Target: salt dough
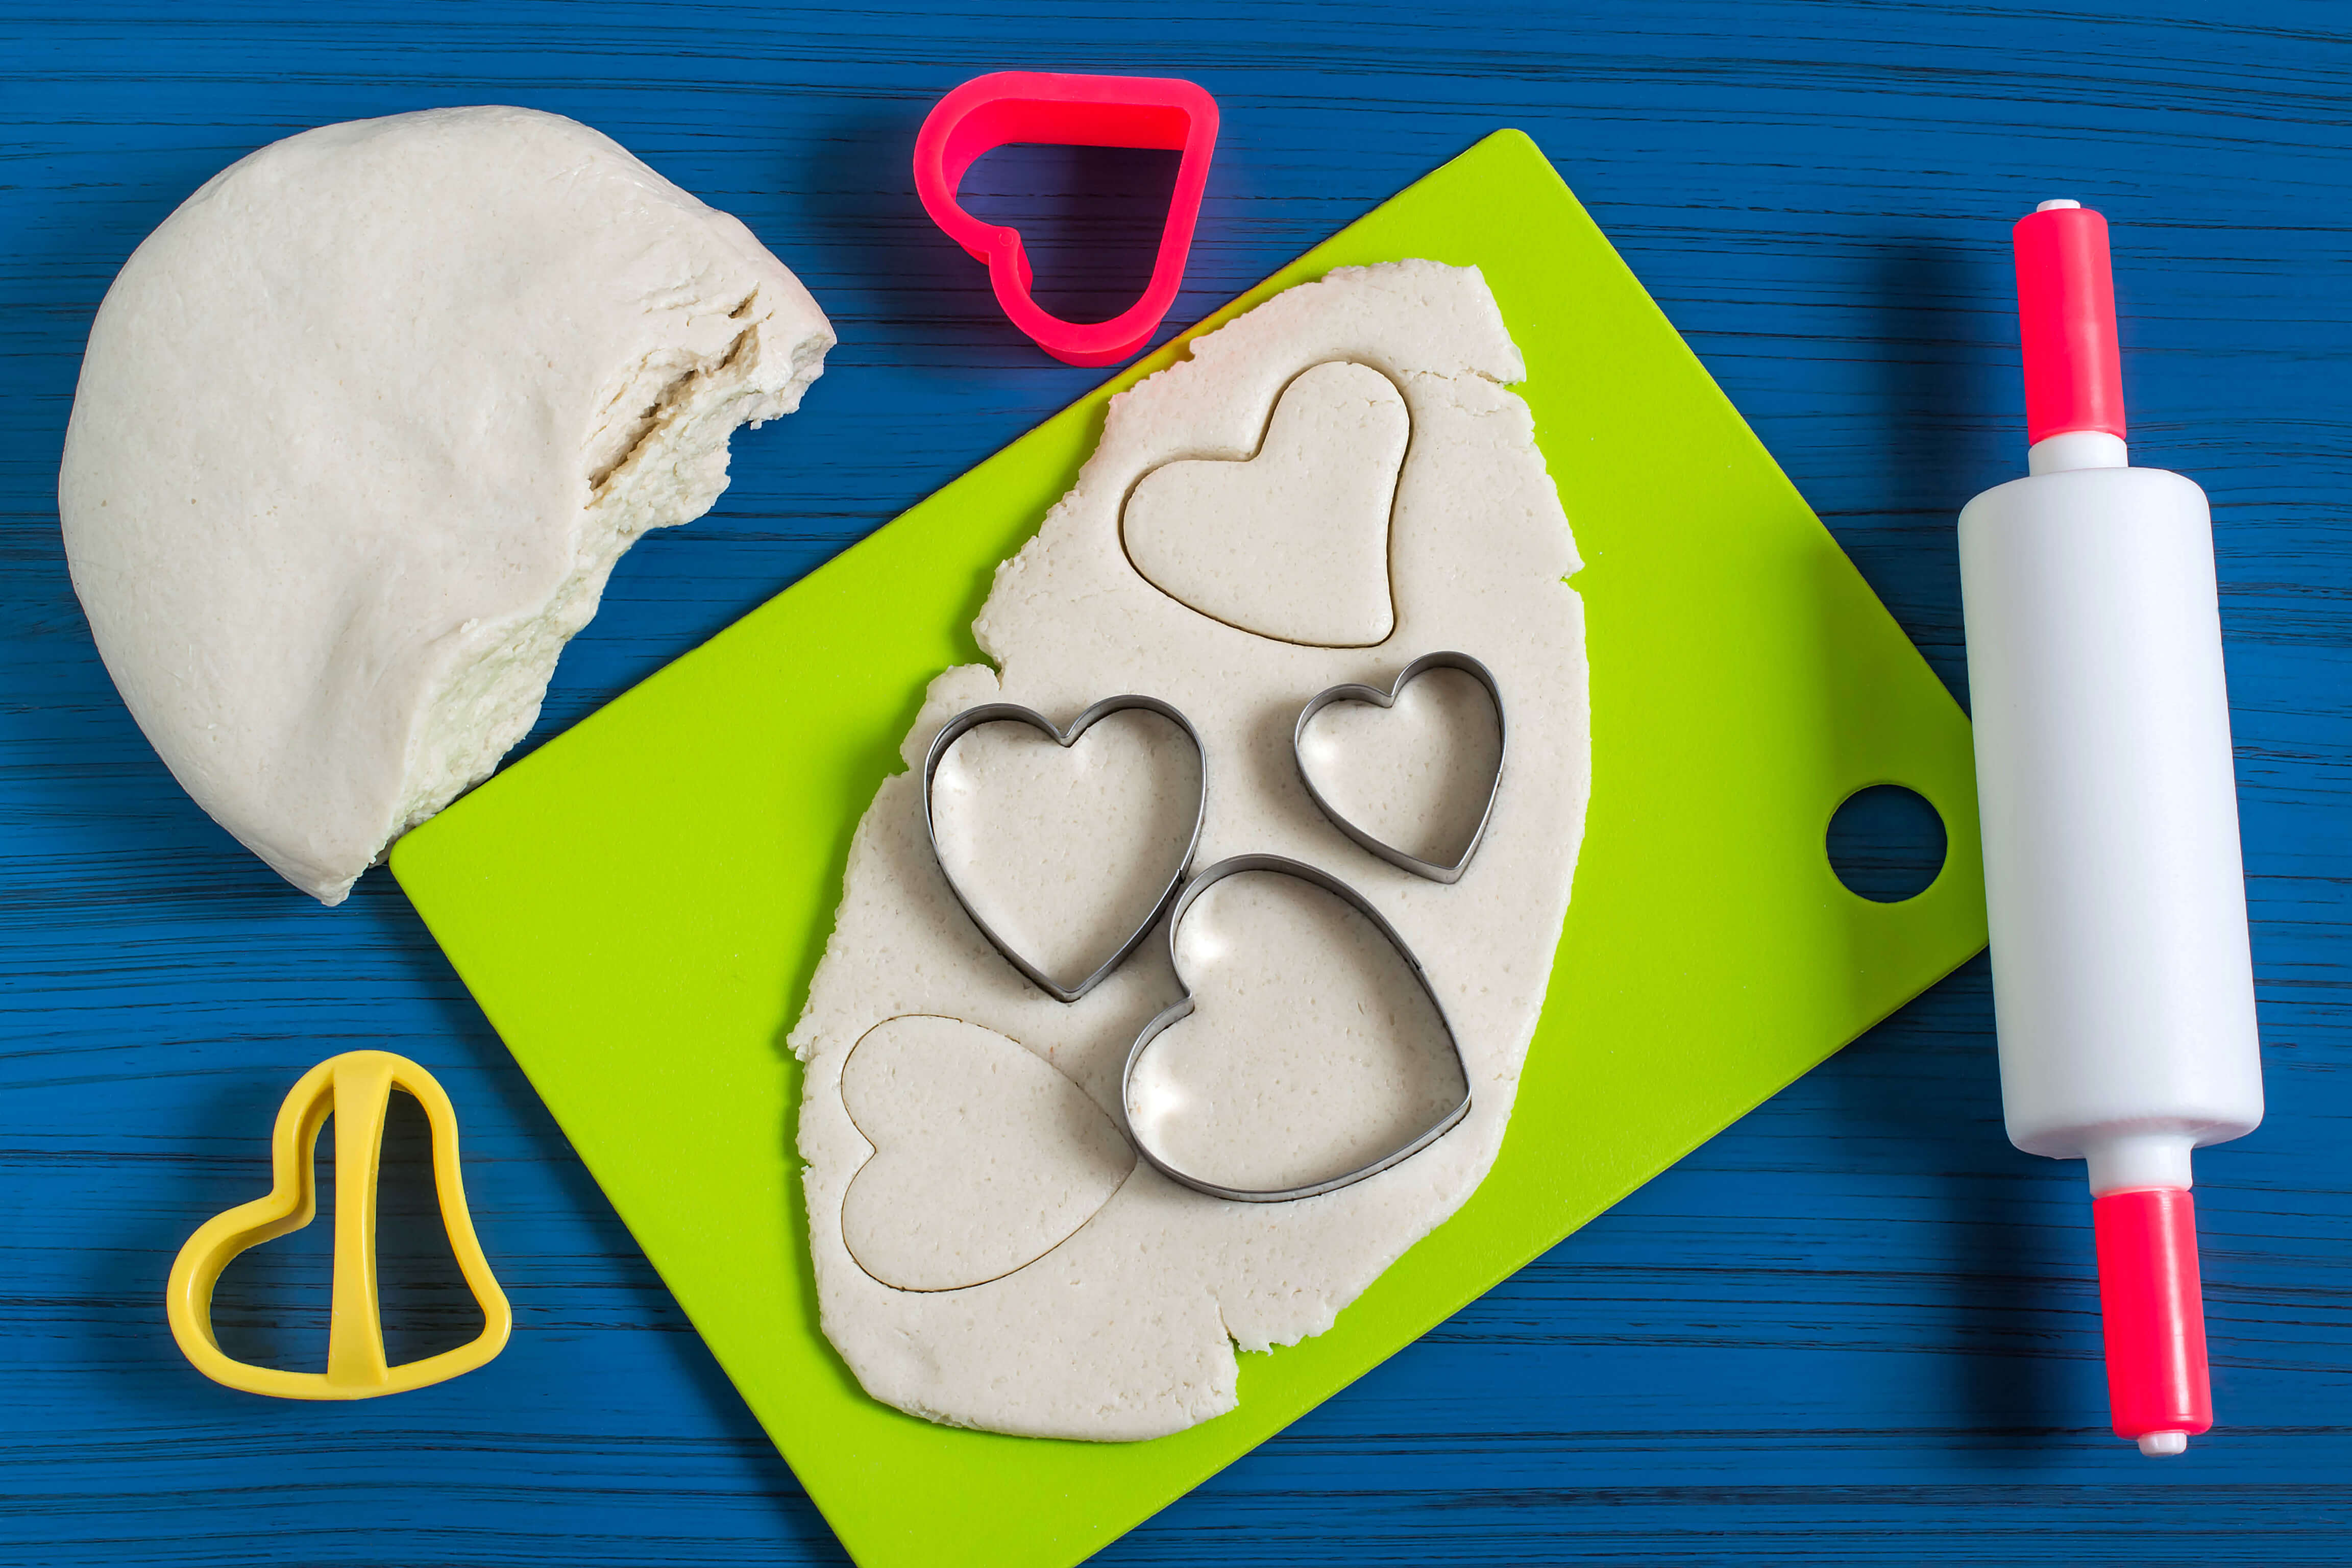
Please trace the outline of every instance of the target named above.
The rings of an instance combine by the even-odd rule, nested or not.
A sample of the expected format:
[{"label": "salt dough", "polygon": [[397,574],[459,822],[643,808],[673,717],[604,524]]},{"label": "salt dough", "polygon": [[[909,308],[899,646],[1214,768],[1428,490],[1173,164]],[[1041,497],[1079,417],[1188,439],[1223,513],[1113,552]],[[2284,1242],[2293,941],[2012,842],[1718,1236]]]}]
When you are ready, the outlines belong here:
[{"label": "salt dough", "polygon": [[[876,1152],[843,1100],[844,1066],[870,1028],[908,1014],[950,1016],[1020,1042],[1109,1110],[1138,1029],[1180,993],[1157,937],[1076,1005],[1062,1005],[1030,985],[980,937],[950,892],[922,832],[919,771],[887,779],[853,837],[834,929],[790,1043],[806,1065],[797,1136],[823,1330],[871,1395],[932,1420],[1010,1433],[1106,1440],[1149,1439],[1234,1408],[1239,1348],[1258,1352],[1322,1331],[1391,1261],[1465,1202],[1494,1161],[1549,977],[1581,835],[1589,774],[1586,666],[1574,545],[1521,401],[1505,388],[1524,368],[1478,272],[1416,260],[1345,270],[1286,291],[1192,345],[1192,357],[1113,398],[1098,447],[1031,542],[1001,567],[974,633],[998,668],[957,667],[935,679],[902,751],[912,770],[948,718],[983,700],[1017,700],[1063,723],[1096,699],[1129,690],[1163,698],[1186,713],[1203,737],[1211,784],[1199,863],[1258,851],[1318,864],[1362,893],[1420,956],[1456,1030],[1475,1097],[1469,1116],[1433,1145],[1379,1175],[1320,1197],[1280,1205],[1234,1204],[1192,1192],[1139,1165],[1095,1215],[1033,1263],[968,1289],[896,1290],[859,1267],[844,1237],[845,1196]],[[1396,625],[1374,649],[1318,647],[1253,634],[1183,605],[1141,577],[1120,540],[1125,498],[1170,462],[1247,459],[1283,392],[1307,369],[1339,362],[1367,367],[1401,394],[1412,425],[1387,535]],[[1290,752],[1293,725],[1309,697],[1343,681],[1385,686],[1418,654],[1458,648],[1493,669],[1510,713],[1511,760],[1486,839],[1459,884],[1445,887],[1391,867],[1346,838],[1307,797]],[[1349,1068],[1348,1038],[1325,1036],[1312,1065],[1339,1110],[1325,1126],[1374,1124],[1416,1076]],[[1253,1006],[1208,968],[1194,991],[1206,1039]],[[1226,551],[1211,519],[1169,535]]]},{"label": "salt dough", "polygon": [[1388,558],[1391,510],[1410,429],[1405,399],[1382,374],[1362,363],[1337,361],[1311,365],[1282,390],[1255,455],[1246,461],[1201,459],[1169,462],[1144,477],[1127,503],[1123,526],[1125,546],[1139,573],[1181,603],[1234,627],[1292,642],[1326,646],[1369,646],[1380,643],[1394,626]]},{"label": "salt dough", "polygon": [[1046,1253],[1100,1209],[1136,1163],[1135,1154],[1104,1110],[1048,1065],[1001,1034],[953,1019],[921,1016],[891,1019],[870,1031],[852,1051],[842,1073],[841,1092],[847,1112],[877,1152],[859,1171],[845,1193],[841,1221],[846,1244],[861,1267],[884,1284],[912,1290],[950,1290],[998,1279]]},{"label": "salt dough", "polygon": [[992,928],[1032,964],[1072,989],[1115,954],[1161,900],[1189,846],[1202,800],[1202,760],[1179,725],[1147,710],[1107,713],[1066,748],[1029,725],[1013,721],[977,726],[950,745],[933,777],[932,806],[941,858]]},{"label": "salt dough", "polygon": [[326,126],[265,147],[212,178],[142,242],[113,282],[92,326],[66,441],[58,501],[72,578],[117,689],[165,763],[200,805],[291,882],[333,905],[392,839],[488,774],[532,723],[562,646],[592,617],[614,562],[644,531],[700,516],[726,486],[729,433],[794,410],[835,338],[807,290],[740,222],[671,184],[600,132],[553,114],[478,106]]},{"label": "salt dough", "polygon": [[1473,838],[1502,761],[1502,728],[1492,699],[1484,685],[1465,671],[1440,666],[1425,670],[1397,693],[1390,709],[1361,701],[1336,701],[1317,712],[1300,739],[1300,758],[1327,803],[1370,836],[1433,865],[1453,867]]}]

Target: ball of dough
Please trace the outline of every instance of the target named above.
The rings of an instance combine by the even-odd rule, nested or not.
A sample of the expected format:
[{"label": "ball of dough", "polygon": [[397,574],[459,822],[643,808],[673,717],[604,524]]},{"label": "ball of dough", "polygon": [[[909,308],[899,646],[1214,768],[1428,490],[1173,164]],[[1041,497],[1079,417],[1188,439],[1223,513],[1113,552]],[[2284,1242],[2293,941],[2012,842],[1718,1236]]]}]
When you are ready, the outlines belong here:
[{"label": "ball of dough", "polygon": [[612,565],[640,533],[699,517],[725,488],[730,432],[794,410],[835,338],[807,290],[740,222],[671,184],[604,135],[558,115],[478,106],[326,126],[265,147],[211,179],[141,245],[112,284],[92,326],[65,447],[58,500],[71,575],[110,673],[145,734],[194,800],[289,880],[331,906],[395,837],[488,775],[532,724],[562,646],[592,617]]}]

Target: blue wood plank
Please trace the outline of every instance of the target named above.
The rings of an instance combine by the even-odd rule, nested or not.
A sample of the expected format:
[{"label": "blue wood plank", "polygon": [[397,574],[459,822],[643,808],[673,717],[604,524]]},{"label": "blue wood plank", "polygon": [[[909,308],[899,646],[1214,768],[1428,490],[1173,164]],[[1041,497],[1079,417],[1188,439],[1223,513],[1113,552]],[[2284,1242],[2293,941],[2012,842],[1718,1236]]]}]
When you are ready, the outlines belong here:
[{"label": "blue wood plank", "polygon": [[[0,1231],[0,1559],[38,1564],[839,1563],[834,1544],[387,879],[329,912],[287,890],[180,795],[119,704],[73,600],[57,539],[53,479],[83,335],[109,278],[142,235],[226,161],[310,124],[446,103],[518,102],[580,117],[753,226],[834,314],[844,343],[800,416],[736,442],[735,485],[709,519],[640,544],[558,671],[539,735],[561,730],[1094,383],[1028,350],[913,203],[905,157],[924,107],[954,81],[1003,66],[1183,73],[1219,95],[1225,127],[1179,321],[1193,318],[1498,124],[1541,142],[1948,680],[1965,689],[1951,519],[1963,500],[2019,468],[2005,227],[2040,196],[2074,195],[2114,221],[2137,458],[2194,475],[2214,494],[2272,1116],[2261,1132],[2200,1163],[2220,1434],[2158,1468],[2106,1436],[2080,1173],[2015,1153],[2000,1140],[1986,970],[1974,964],[1293,1430],[1104,1553],[1107,1563],[1620,1562],[2316,1563],[2352,1554],[2352,1102],[2345,940],[2352,850],[2352,529],[2345,522],[2352,46],[2335,5],[1946,5],[1685,0],[1565,8],[1282,0],[773,7],[625,3],[16,6],[0,19],[0,1158],[11,1221]],[[477,1222],[518,1309],[513,1346],[484,1372],[414,1395],[341,1407],[267,1403],[213,1387],[180,1362],[161,1323],[162,1279],[194,1224],[260,1190],[268,1117],[301,1068],[364,1044],[425,1061],[460,1104]],[[1165,178],[1143,162],[1016,152],[982,165],[977,200],[1050,236],[1047,288],[1108,305],[1152,223],[1148,195],[1096,207],[1107,247],[1064,189]],[[387,1301],[419,1342],[463,1333],[467,1310],[425,1215],[420,1148],[405,1134],[390,1145]],[[320,1236],[248,1260],[223,1282],[224,1321],[248,1344],[315,1354],[325,1293]]]}]

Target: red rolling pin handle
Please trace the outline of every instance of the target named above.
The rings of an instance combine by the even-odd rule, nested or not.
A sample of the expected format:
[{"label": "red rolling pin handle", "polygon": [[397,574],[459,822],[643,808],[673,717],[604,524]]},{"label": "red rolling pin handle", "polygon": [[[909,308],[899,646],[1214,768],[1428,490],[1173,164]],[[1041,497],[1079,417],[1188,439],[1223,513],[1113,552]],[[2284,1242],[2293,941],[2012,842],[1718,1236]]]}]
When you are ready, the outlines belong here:
[{"label": "red rolling pin handle", "polygon": [[2093,1206],[2105,1355],[2114,1431],[2154,1453],[2179,1452],[2188,1436],[2207,1432],[2213,1424],[2191,1192],[2179,1188],[2141,1188],[2107,1193],[2095,1198]]},{"label": "red rolling pin handle", "polygon": [[2123,439],[2126,434],[2110,266],[2107,224],[2101,214],[2071,203],[2045,205],[2013,226],[2014,253],[2026,395],[2029,445],[2068,431],[2101,431]]}]

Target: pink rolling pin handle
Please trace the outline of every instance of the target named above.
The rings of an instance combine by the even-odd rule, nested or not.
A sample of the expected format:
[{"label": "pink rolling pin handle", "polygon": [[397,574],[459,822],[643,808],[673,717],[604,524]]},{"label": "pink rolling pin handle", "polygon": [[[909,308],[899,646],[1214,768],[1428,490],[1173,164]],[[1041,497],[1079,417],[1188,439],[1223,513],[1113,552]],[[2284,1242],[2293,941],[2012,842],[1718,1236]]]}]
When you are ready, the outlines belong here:
[{"label": "pink rolling pin handle", "polygon": [[2095,1198],[2093,1205],[2106,1363],[2114,1431],[2152,1456],[2181,1453],[2188,1436],[2210,1430],[2212,1415],[2192,1197],[2186,1188],[2147,1187],[2110,1192]]},{"label": "pink rolling pin handle", "polygon": [[2104,216],[2072,202],[2052,202],[2017,222],[2012,232],[2026,396],[2029,445],[2069,432],[2099,431],[2123,439],[2126,434],[2107,231]]}]

